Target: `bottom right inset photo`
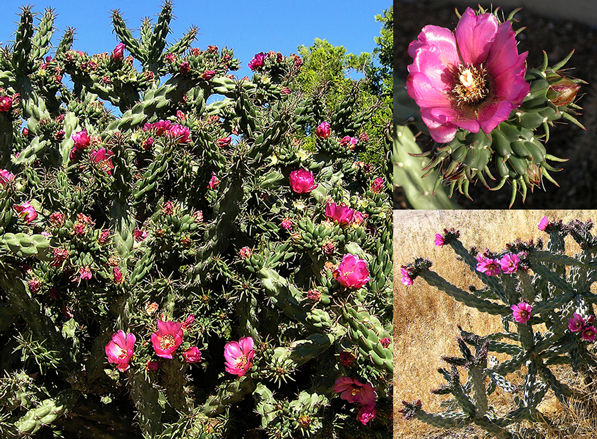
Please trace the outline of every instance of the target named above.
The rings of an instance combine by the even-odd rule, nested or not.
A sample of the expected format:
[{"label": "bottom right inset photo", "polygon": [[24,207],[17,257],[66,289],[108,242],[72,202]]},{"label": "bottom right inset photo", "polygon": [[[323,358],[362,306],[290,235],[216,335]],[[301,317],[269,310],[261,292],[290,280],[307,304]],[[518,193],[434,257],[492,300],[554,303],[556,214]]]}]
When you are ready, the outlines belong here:
[{"label": "bottom right inset photo", "polygon": [[592,220],[597,220],[597,211],[551,210],[483,211],[479,210],[403,211],[394,211],[394,438],[450,439],[463,438],[595,438],[597,433],[597,324],[594,320],[597,306],[597,231]]}]

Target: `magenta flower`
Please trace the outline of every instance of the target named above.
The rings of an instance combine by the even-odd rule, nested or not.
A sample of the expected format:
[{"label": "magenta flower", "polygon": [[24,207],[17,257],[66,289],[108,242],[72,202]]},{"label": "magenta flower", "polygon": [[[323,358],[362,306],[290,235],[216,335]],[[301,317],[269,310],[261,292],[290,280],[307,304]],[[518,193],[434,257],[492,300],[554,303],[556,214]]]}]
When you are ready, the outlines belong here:
[{"label": "magenta flower", "polygon": [[350,403],[357,403],[366,406],[374,406],[375,404],[376,397],[374,389],[369,383],[362,383],[356,379],[348,377],[341,377],[336,380],[333,390],[340,394],[340,398],[349,402]]},{"label": "magenta flower", "polygon": [[581,331],[585,325],[585,322],[581,315],[577,314],[579,313],[574,313],[572,318],[569,319],[568,326],[569,330],[574,333],[577,332]]},{"label": "magenta flower", "polygon": [[210,189],[214,189],[220,182],[217,177],[215,173],[215,172],[212,171],[212,176],[208,184],[208,188]]},{"label": "magenta flower", "polygon": [[207,80],[209,80],[213,78],[216,74],[216,72],[212,70],[207,70],[202,73],[202,79]]},{"label": "magenta flower", "polygon": [[503,256],[500,261],[500,266],[502,271],[506,274],[510,274],[515,273],[518,269],[518,265],[520,261],[518,254],[509,253]]},{"label": "magenta flower", "polygon": [[544,232],[549,224],[549,221],[547,217],[544,216],[540,221],[538,225],[538,229]]},{"label": "magenta flower", "polygon": [[179,347],[183,340],[183,335],[182,324],[178,322],[157,320],[157,331],[151,335],[151,339],[154,350],[157,356],[163,358],[172,359],[172,354]]},{"label": "magenta flower", "polygon": [[0,97],[0,112],[8,112],[11,110],[13,101],[11,97],[9,96],[4,96]]},{"label": "magenta flower", "polygon": [[111,341],[108,342],[105,347],[105,352],[107,356],[109,363],[116,364],[117,369],[122,372],[126,371],[130,367],[129,364],[134,354],[134,346],[136,339],[135,335],[131,333],[128,334],[121,330],[112,335]]},{"label": "magenta flower", "polygon": [[444,245],[445,244],[445,240],[442,234],[436,234],[435,237],[434,242],[435,246],[439,246],[440,247]]},{"label": "magenta flower", "polygon": [[312,172],[302,169],[291,171],[289,181],[290,179],[290,185],[293,191],[297,193],[308,193],[315,189],[318,185],[314,181],[314,176]]},{"label": "magenta flower", "polygon": [[523,324],[527,323],[531,316],[532,310],[532,306],[526,303],[522,302],[517,305],[511,305],[511,309],[513,312],[513,316],[516,322]]},{"label": "magenta flower", "polygon": [[370,279],[366,261],[361,259],[354,255],[349,253],[344,255],[343,259],[337,268],[333,272],[333,276],[339,283],[348,288],[358,289],[364,286]]},{"label": "magenta flower", "polygon": [[475,133],[481,130],[488,134],[501,122],[507,119],[514,108],[519,107],[530,88],[525,80],[527,51],[519,55],[514,32],[509,21],[500,24],[494,14],[488,13],[477,15],[471,8],[467,8],[460,20],[454,33],[445,28],[431,25],[424,27],[416,40],[410,43],[408,51],[414,62],[408,68],[407,92],[420,105],[422,120],[427,126],[433,139],[440,143],[451,142],[459,127]]},{"label": "magenta flower", "polygon": [[125,45],[124,43],[119,43],[115,48],[112,53],[111,57],[113,61],[122,61],[124,57],[124,53]]},{"label": "magenta flower", "polygon": [[242,259],[246,259],[252,256],[253,252],[251,248],[247,246],[243,246],[239,251],[239,255],[241,258]]},{"label": "magenta flower", "polygon": [[344,136],[343,138],[339,140],[339,144],[342,146],[348,146],[349,149],[354,150],[359,140],[356,138],[348,136]]},{"label": "magenta flower", "polygon": [[255,55],[249,63],[248,65],[251,70],[254,71],[258,69],[263,66],[265,59],[268,55],[266,53],[260,52]]},{"label": "magenta flower", "polygon": [[181,125],[176,124],[176,125],[171,126],[170,130],[166,134],[170,137],[177,139],[177,143],[189,143],[190,132],[189,128]]},{"label": "magenta flower", "polygon": [[408,286],[413,285],[413,279],[412,279],[408,270],[404,268],[401,268],[401,276],[402,274],[401,282],[403,285]]},{"label": "magenta flower", "polygon": [[327,122],[322,122],[316,129],[316,136],[323,139],[327,139],[330,135],[331,131],[330,124]]},{"label": "magenta flower", "polygon": [[82,130],[72,135],[72,138],[74,142],[74,147],[76,150],[80,150],[85,149],[89,146],[91,140],[89,136],[88,135],[86,130]]},{"label": "magenta flower", "polygon": [[188,74],[190,71],[190,65],[188,61],[183,61],[185,62],[182,62],[179,68],[180,73],[184,74]]},{"label": "magenta flower", "polygon": [[368,405],[366,406],[362,406],[357,415],[357,420],[363,424],[363,425],[367,425],[368,422],[374,419],[375,419],[377,413],[376,412],[375,405]]},{"label": "magenta flower", "polygon": [[15,180],[15,175],[13,174],[9,171],[4,169],[0,169],[0,185],[3,187]]},{"label": "magenta flower", "polygon": [[254,349],[254,343],[252,337],[241,337],[238,342],[234,341],[231,341],[226,344],[224,348],[225,366],[225,370],[229,373],[234,374],[240,377],[244,376],[252,366],[251,360],[253,359],[255,354]]},{"label": "magenta flower", "polygon": [[387,348],[391,343],[391,339],[389,337],[385,337],[381,339],[380,338],[380,342],[384,348]]},{"label": "magenta flower", "polygon": [[220,148],[229,146],[231,142],[231,136],[229,136],[222,138],[218,138],[217,141],[218,147],[220,147]]},{"label": "magenta flower", "polygon": [[80,280],[89,280],[92,278],[92,274],[91,270],[89,266],[84,266],[79,269],[79,276]]},{"label": "magenta flower", "polygon": [[342,226],[349,225],[353,221],[355,212],[354,210],[348,207],[343,203],[339,205],[329,201],[326,205],[325,212],[326,217],[333,220],[337,222]]},{"label": "magenta flower", "polygon": [[137,228],[136,227],[133,231],[133,236],[135,240],[135,241],[140,242],[146,239],[148,235],[147,232]]},{"label": "magenta flower", "polygon": [[375,193],[378,193],[382,191],[385,185],[385,181],[383,177],[379,177],[375,178],[371,186],[371,191]]},{"label": "magenta flower", "polygon": [[22,217],[28,223],[30,223],[36,219],[38,215],[35,209],[28,201],[19,205],[15,205],[13,206],[21,218]]},{"label": "magenta flower", "polygon": [[291,218],[286,217],[282,220],[281,225],[281,227],[286,230],[291,232],[293,225]]},{"label": "magenta flower", "polygon": [[596,328],[592,326],[588,326],[583,329],[581,337],[583,340],[592,342],[593,340],[594,342],[597,332]]},{"label": "magenta flower", "polygon": [[183,351],[183,356],[186,362],[189,363],[194,363],[199,362],[202,360],[202,356],[201,352],[196,346],[192,346],[184,352]]},{"label": "magenta flower", "polygon": [[145,369],[148,371],[157,371],[159,367],[159,362],[155,361],[148,360],[145,366]]},{"label": "magenta flower", "polygon": [[482,273],[484,273],[488,276],[495,276],[501,272],[501,266],[499,260],[486,257],[481,254],[476,257],[478,264],[477,262],[476,270]]},{"label": "magenta flower", "polygon": [[110,175],[111,171],[114,167],[111,158],[114,154],[112,151],[102,147],[102,148],[95,150],[90,151],[90,157],[93,162],[99,165],[100,168]]}]

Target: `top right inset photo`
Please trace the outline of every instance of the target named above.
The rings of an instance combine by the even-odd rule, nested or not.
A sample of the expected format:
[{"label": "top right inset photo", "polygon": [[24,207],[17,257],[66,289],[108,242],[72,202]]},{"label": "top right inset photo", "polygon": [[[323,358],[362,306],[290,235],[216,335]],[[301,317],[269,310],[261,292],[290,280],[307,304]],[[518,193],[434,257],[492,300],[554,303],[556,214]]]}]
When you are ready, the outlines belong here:
[{"label": "top right inset photo", "polygon": [[392,158],[395,208],[418,209],[554,209],[588,209],[597,206],[597,191],[594,187],[594,177],[597,173],[597,152],[594,141],[597,130],[597,71],[597,4],[588,0],[527,2],[517,1],[481,2],[423,0],[401,2],[396,11],[394,90],[394,133]]}]

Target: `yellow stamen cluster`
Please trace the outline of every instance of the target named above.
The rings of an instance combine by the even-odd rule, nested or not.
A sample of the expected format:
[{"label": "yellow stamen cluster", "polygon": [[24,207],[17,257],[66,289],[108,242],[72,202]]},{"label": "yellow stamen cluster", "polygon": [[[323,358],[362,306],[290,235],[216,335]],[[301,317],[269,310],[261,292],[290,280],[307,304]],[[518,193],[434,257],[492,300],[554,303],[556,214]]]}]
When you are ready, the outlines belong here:
[{"label": "yellow stamen cluster", "polygon": [[452,92],[456,99],[457,105],[472,105],[477,104],[484,100],[489,94],[487,71],[482,65],[478,66],[471,66],[459,65],[454,75],[456,84],[453,88]]},{"label": "yellow stamen cluster", "polygon": [[171,335],[165,335],[161,337],[160,341],[160,345],[161,349],[167,349],[175,345],[175,340],[173,336]]}]

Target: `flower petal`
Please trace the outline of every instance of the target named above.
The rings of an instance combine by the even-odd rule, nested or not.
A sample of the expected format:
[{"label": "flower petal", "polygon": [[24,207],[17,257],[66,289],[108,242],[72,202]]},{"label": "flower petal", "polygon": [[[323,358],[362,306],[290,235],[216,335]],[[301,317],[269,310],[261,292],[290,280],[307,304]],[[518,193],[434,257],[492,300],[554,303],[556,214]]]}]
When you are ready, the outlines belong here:
[{"label": "flower petal", "polygon": [[426,107],[449,107],[451,103],[450,97],[445,93],[435,88],[429,78],[423,73],[416,72],[410,74],[407,81],[407,91],[410,97],[414,99],[421,108]]},{"label": "flower petal", "polygon": [[455,64],[459,64],[460,60],[454,35],[449,29],[433,25],[429,25],[424,27],[418,36],[418,39],[410,43],[408,50],[409,55],[414,59],[418,48],[432,46],[437,48],[439,52],[444,65]]},{"label": "flower petal", "polygon": [[471,8],[467,8],[460,20],[455,31],[456,39],[461,57],[464,64],[473,65],[477,66],[486,61],[491,46],[496,36],[498,28],[498,19],[491,13],[482,14],[477,16]]},{"label": "flower petal", "polygon": [[512,102],[507,101],[500,101],[482,106],[479,110],[478,117],[481,128],[485,133],[489,133],[495,129],[500,123],[508,118],[513,108]]}]

